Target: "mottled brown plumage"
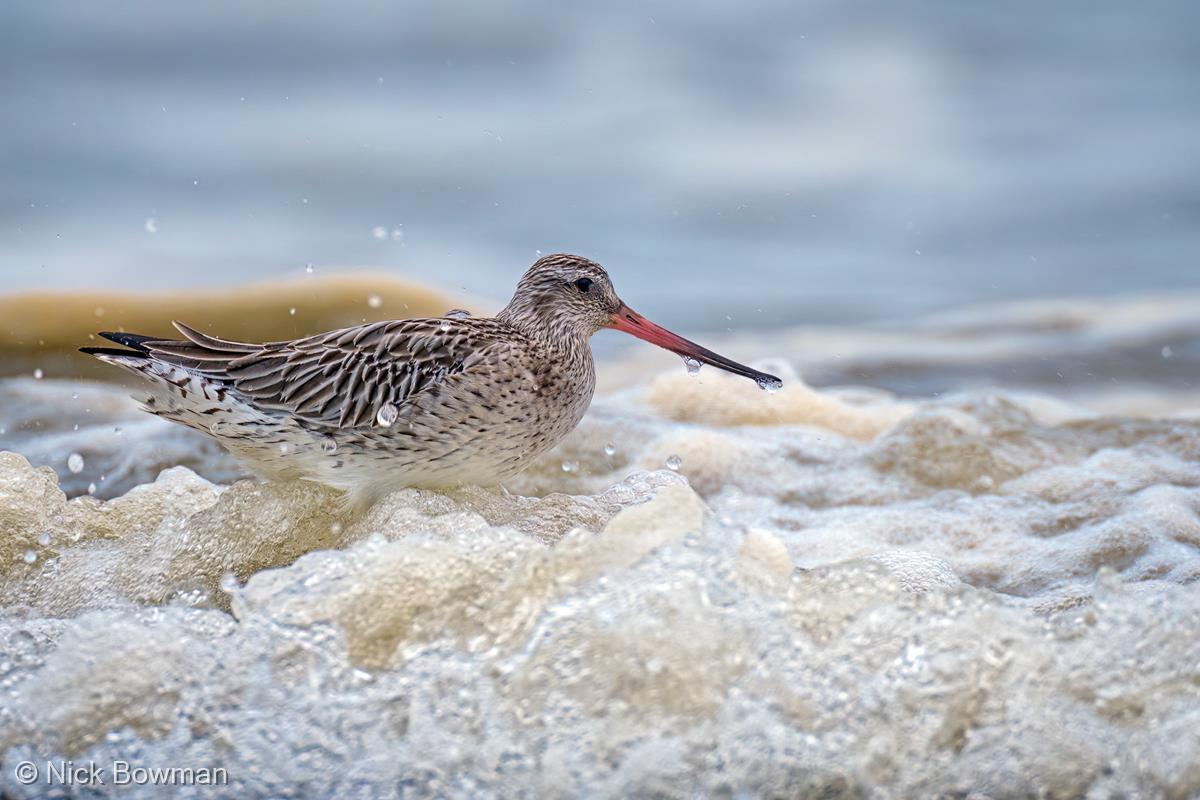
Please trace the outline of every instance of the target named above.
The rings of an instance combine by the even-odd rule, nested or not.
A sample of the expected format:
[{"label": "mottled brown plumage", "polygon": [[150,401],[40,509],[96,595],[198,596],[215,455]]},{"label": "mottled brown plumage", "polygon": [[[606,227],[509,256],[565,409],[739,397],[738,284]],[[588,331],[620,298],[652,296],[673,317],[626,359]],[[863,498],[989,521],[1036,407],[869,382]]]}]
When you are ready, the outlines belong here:
[{"label": "mottled brown plumage", "polygon": [[753,378],[763,387],[779,386],[779,379],[733,362],[651,324],[623,304],[600,265],[578,256],[554,255],[541,258],[524,274],[510,303],[494,318],[473,318],[457,312],[445,317],[376,322],[289,341],[258,344],[225,341],[175,322],[182,340],[113,333],[100,334],[131,349],[82,348],[86,352],[147,376],[154,389],[141,400],[148,411],[210,433],[255,471],[267,477],[312,479],[347,491],[355,504],[365,506],[393,487],[495,484],[519,472],[535,457],[558,443],[583,418],[596,383],[588,337],[605,326],[621,329],[694,359]]}]

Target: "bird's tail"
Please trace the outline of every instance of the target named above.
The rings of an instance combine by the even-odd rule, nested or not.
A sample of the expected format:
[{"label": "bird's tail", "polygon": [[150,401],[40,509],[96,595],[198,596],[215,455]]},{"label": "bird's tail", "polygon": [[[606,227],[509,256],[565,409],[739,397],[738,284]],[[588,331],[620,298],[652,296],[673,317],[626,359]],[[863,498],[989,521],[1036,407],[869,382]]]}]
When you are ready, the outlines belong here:
[{"label": "bird's tail", "polygon": [[161,337],[157,337],[121,332],[100,332],[98,335],[107,340],[123,345],[125,348],[99,347],[79,347],[80,352],[100,357],[104,360],[109,360],[118,358],[138,360],[149,359],[150,353],[147,342],[159,341]]}]

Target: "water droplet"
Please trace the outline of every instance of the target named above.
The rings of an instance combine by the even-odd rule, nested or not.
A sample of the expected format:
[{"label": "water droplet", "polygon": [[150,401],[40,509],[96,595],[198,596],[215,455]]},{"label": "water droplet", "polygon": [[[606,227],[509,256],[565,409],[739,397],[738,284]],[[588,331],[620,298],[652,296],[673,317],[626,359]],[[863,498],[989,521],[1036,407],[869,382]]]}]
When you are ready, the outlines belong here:
[{"label": "water droplet", "polygon": [[281,455],[287,456],[291,454],[293,449],[291,444],[287,442],[281,442],[279,445],[279,451]]},{"label": "water droplet", "polygon": [[388,237],[388,230],[382,226],[376,226],[371,229],[372,236],[377,240],[386,240]]},{"label": "water droplet", "polygon": [[701,370],[701,362],[693,358],[685,356],[683,360],[687,371],[691,375],[695,375]]},{"label": "water droplet", "polygon": [[330,526],[330,531],[332,535],[338,535],[342,533],[343,527],[340,522],[333,522]]},{"label": "water droplet", "polygon": [[772,377],[764,377],[756,379],[756,382],[760,389],[762,389],[772,394],[776,392],[782,387],[783,383],[781,379]]},{"label": "water droplet", "polygon": [[154,234],[158,232],[158,221],[156,217],[148,217],[144,223],[144,228],[147,233]]},{"label": "water droplet", "polygon": [[98,318],[104,316],[105,312],[105,307],[97,306],[94,310],[94,315]]},{"label": "water droplet", "polygon": [[1173,349],[1169,346],[1164,346],[1161,350],[1161,354],[1163,359],[1170,359],[1173,355]]},{"label": "water droplet", "polygon": [[33,371],[33,376],[36,380],[40,380],[44,378],[44,373],[42,369],[38,368]]},{"label": "water droplet", "polygon": [[678,471],[682,464],[682,460],[677,454],[671,454],[666,460],[667,467],[674,471]]},{"label": "water droplet", "polygon": [[449,332],[451,329],[451,323],[447,320],[442,320],[439,326],[442,332]]},{"label": "water droplet", "polygon": [[398,416],[398,410],[395,405],[388,403],[380,407],[377,413],[376,421],[380,426],[387,427],[391,426],[396,420]]},{"label": "water droplet", "polygon": [[338,444],[335,438],[331,436],[327,436],[322,439],[321,447],[322,451],[327,454],[332,454],[336,452],[338,448]]},{"label": "water droplet", "polygon": [[289,315],[294,316],[296,315],[297,311],[296,307],[290,307],[289,310]]},{"label": "water droplet", "polygon": [[314,274],[314,267],[312,263],[308,263],[305,268],[306,274]]},{"label": "water droplet", "polygon": [[236,591],[240,588],[240,583],[236,575],[231,572],[225,572],[219,580],[219,588],[225,593],[230,594]]},{"label": "water droplet", "polygon": [[368,306],[373,309],[377,309],[381,307],[383,303],[382,297],[376,294],[373,294],[368,297],[367,302]]},{"label": "water droplet", "polygon": [[94,495],[97,489],[95,483],[90,483],[87,489],[87,493],[90,495]]},{"label": "water droplet", "polygon": [[68,456],[67,463],[68,470],[73,474],[78,474],[83,470],[85,465],[84,458],[78,453],[72,453]]},{"label": "water droplet", "polygon": [[570,461],[564,461],[561,466],[563,471],[568,473],[572,473],[578,471],[579,467],[578,462]]},{"label": "water droplet", "polygon": [[444,316],[451,318],[458,319],[468,318],[472,316],[469,311],[462,309],[450,309]]},{"label": "water droplet", "polygon": [[23,555],[23,561],[27,564],[31,564],[35,563],[37,559],[37,555],[35,551],[31,550],[26,550]]},{"label": "water droplet", "polygon": [[614,455],[616,451],[616,447],[614,443],[608,442],[610,443],[605,444],[604,449],[605,454],[610,457]]},{"label": "water droplet", "polygon": [[50,545],[52,541],[52,536],[50,532],[44,532],[38,537],[37,542],[40,546],[45,547]]}]

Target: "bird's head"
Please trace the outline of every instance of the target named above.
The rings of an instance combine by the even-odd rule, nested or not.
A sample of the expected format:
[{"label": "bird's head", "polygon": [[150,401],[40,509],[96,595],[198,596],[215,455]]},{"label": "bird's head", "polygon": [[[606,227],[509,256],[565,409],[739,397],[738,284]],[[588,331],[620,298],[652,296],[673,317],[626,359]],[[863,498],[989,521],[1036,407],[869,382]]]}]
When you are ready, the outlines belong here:
[{"label": "bird's head", "polygon": [[669,350],[688,360],[710,365],[755,380],[762,388],[775,389],[783,384],[779,378],[737,363],[667,330],[646,319],[626,305],[617,294],[606,271],[597,263],[580,256],[565,254],[553,254],[540,257],[522,277],[508,306],[499,314],[499,318],[531,334],[551,338],[588,337],[605,327],[620,330]]}]

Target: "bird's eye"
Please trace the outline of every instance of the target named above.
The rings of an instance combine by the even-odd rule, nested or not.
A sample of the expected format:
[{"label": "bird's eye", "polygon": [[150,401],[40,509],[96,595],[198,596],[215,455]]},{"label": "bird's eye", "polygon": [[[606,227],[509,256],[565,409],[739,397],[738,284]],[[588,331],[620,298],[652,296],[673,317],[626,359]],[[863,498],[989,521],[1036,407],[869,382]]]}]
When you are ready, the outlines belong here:
[{"label": "bird's eye", "polygon": [[588,278],[581,278],[575,281],[574,280],[574,285],[580,292],[587,293],[593,285],[593,280]]}]

